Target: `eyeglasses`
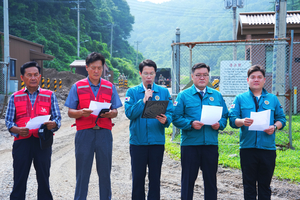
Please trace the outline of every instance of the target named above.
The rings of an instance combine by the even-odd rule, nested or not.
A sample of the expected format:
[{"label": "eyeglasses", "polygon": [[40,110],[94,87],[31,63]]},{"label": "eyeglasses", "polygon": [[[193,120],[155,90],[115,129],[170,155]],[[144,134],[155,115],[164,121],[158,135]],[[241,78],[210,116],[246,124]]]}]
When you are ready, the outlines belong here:
[{"label": "eyeglasses", "polygon": [[205,78],[209,77],[209,74],[205,73],[206,74],[196,74],[195,76],[198,78]]},{"label": "eyeglasses", "polygon": [[253,75],[253,76],[248,77],[253,80],[254,79],[259,79],[260,80],[264,78],[262,75],[257,76]]},{"label": "eyeglasses", "polygon": [[102,70],[102,65],[101,67],[91,66],[90,68],[95,71],[97,68],[98,71]]},{"label": "eyeglasses", "polygon": [[152,76],[150,77],[155,76],[155,73],[148,73],[150,74],[146,73],[142,73],[142,75],[147,77],[148,76]]}]

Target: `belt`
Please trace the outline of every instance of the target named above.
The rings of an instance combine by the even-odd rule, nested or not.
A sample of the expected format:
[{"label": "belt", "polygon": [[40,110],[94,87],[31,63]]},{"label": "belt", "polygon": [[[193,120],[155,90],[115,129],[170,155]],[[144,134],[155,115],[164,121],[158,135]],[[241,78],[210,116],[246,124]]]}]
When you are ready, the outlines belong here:
[{"label": "belt", "polygon": [[95,126],[91,129],[98,130],[104,129],[105,128],[100,127],[97,125]]}]

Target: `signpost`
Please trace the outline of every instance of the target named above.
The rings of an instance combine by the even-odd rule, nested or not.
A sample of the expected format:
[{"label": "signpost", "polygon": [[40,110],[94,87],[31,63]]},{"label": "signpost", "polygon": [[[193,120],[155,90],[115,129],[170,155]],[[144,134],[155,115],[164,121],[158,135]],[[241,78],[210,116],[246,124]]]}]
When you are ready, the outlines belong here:
[{"label": "signpost", "polygon": [[[244,61],[235,61],[231,60],[233,61],[222,61],[220,65],[220,90],[221,94],[225,96],[224,98],[227,106],[229,108],[233,101],[235,96],[240,93],[246,92],[248,90],[247,77],[247,72],[251,65],[251,63],[252,62],[243,60]],[[232,97],[227,97],[230,96]]]}]

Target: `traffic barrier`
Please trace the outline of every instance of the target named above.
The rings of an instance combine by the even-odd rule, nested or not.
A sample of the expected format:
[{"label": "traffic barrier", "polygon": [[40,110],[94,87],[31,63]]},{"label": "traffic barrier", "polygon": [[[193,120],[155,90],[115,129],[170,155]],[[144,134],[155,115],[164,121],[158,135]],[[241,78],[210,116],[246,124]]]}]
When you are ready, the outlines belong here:
[{"label": "traffic barrier", "polygon": [[213,88],[219,91],[219,79],[214,79],[213,83],[212,81]]},{"label": "traffic barrier", "polygon": [[42,76],[41,83],[41,88],[45,88],[45,84],[44,81],[45,83],[45,78],[43,77]]},{"label": "traffic barrier", "polygon": [[124,79],[119,79],[119,88],[122,88],[124,83],[123,80]]},{"label": "traffic barrier", "polygon": [[63,88],[62,87],[62,81],[63,80],[59,79],[59,89]]},{"label": "traffic barrier", "polygon": [[[53,89],[55,93],[58,90],[56,89],[61,89],[62,87],[62,80],[60,79],[58,79],[58,82],[56,78],[54,78],[53,81]],[[50,82],[50,78],[47,78],[46,85],[45,87],[45,77],[42,77],[41,80],[41,88],[45,88],[49,90],[50,90],[51,85]],[[25,84],[22,80],[21,82],[21,89],[24,89],[25,88]]]},{"label": "traffic barrier", "polygon": [[58,91],[57,90],[57,81],[55,77],[54,79],[54,92]]},{"label": "traffic barrier", "polygon": [[21,81],[21,89],[24,89],[25,88],[25,84],[24,81]]},{"label": "traffic barrier", "polygon": [[47,89],[50,90],[50,78],[47,78]]}]

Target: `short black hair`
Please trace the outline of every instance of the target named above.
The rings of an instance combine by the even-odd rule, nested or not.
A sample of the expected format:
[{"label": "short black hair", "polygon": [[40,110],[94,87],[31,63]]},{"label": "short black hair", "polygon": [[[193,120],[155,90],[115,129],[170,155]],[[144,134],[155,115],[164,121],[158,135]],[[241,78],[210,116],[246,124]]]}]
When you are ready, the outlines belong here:
[{"label": "short black hair", "polygon": [[22,76],[23,74],[23,77],[25,73],[25,69],[30,67],[34,67],[38,68],[39,74],[41,70],[41,68],[36,61],[30,61],[28,62],[27,62],[21,66],[20,71]]},{"label": "short black hair", "polygon": [[248,77],[249,79],[249,77],[253,72],[260,71],[263,75],[265,78],[265,70],[262,66],[258,65],[254,65],[249,68],[247,73]]},{"label": "short black hair", "polygon": [[204,63],[196,63],[192,68],[192,72],[193,74],[195,70],[199,68],[207,68],[209,73],[210,71],[210,67]]},{"label": "short black hair", "polygon": [[89,64],[93,63],[94,62],[99,60],[102,61],[102,65],[106,64],[105,63],[105,58],[102,54],[95,52],[93,52],[89,54],[86,58],[86,65],[89,66]]},{"label": "short black hair", "polygon": [[145,66],[154,67],[155,73],[157,70],[157,66],[155,62],[149,59],[145,59],[147,60],[143,60],[139,65],[139,70],[142,74],[143,69]]}]

